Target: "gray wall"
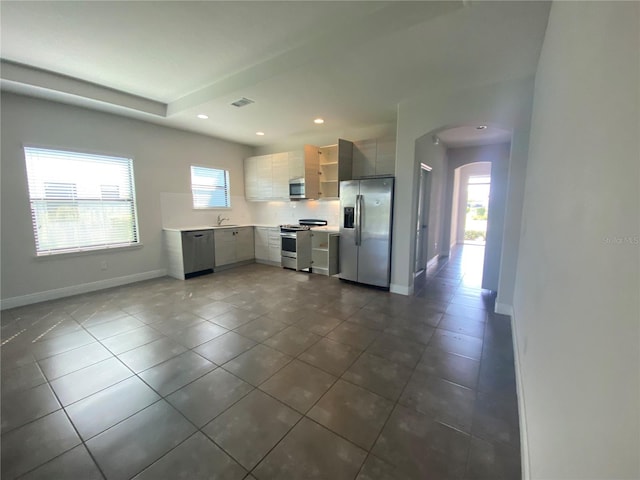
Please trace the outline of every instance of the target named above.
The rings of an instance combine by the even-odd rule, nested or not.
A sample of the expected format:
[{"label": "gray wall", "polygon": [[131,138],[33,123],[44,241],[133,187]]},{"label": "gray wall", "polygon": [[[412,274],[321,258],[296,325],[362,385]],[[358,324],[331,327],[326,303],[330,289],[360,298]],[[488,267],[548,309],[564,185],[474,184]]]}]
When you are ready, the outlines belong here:
[{"label": "gray wall", "polygon": [[[242,145],[108,114],[12,94],[2,93],[1,154],[1,229],[1,295],[3,307],[77,292],[160,275],[166,267],[162,246],[162,218],[161,203],[173,196],[181,201],[187,199],[184,213],[193,223],[213,224],[218,211],[193,212],[190,208],[190,164],[210,165],[230,170],[232,205],[241,210],[244,202],[243,158],[251,155],[253,149]],[[125,250],[37,258],[31,220],[23,149],[23,143],[62,149],[68,148],[97,153],[107,153],[133,158],[138,216],[142,247]],[[102,261],[107,261],[107,270],[103,272],[100,267]]]},{"label": "gray wall", "polygon": [[525,421],[530,477],[534,479],[640,479],[639,455],[640,449],[640,361],[639,350],[640,304],[640,149],[638,141],[640,129],[640,30],[640,4],[636,2],[554,2],[537,72],[518,267],[513,306],[521,389],[521,419]]}]

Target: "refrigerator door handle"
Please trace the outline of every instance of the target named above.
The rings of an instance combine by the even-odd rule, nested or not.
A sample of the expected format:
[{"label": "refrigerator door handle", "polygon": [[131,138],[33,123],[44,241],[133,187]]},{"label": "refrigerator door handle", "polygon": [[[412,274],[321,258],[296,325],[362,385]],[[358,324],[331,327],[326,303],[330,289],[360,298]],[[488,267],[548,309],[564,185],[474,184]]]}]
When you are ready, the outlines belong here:
[{"label": "refrigerator door handle", "polygon": [[356,195],[355,214],[355,225],[356,229],[355,236],[356,245],[359,246],[361,245],[362,235],[362,202],[363,196],[359,194]]}]

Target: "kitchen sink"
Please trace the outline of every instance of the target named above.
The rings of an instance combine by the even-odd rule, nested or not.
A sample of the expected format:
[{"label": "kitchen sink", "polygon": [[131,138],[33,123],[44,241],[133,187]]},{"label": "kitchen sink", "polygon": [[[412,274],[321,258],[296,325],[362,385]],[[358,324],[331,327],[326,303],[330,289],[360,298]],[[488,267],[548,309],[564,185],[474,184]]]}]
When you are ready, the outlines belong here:
[{"label": "kitchen sink", "polygon": [[234,224],[224,224],[222,225],[215,225],[211,227],[214,228],[226,228],[233,227],[237,227],[240,225]]}]

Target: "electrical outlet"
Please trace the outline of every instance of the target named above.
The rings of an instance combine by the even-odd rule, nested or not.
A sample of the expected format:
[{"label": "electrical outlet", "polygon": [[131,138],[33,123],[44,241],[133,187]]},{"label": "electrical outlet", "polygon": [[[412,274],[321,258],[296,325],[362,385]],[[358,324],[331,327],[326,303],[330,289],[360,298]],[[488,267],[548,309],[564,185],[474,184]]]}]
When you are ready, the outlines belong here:
[{"label": "electrical outlet", "polygon": [[107,270],[107,264],[106,260],[102,260],[104,261],[101,261],[100,266],[101,270]]}]

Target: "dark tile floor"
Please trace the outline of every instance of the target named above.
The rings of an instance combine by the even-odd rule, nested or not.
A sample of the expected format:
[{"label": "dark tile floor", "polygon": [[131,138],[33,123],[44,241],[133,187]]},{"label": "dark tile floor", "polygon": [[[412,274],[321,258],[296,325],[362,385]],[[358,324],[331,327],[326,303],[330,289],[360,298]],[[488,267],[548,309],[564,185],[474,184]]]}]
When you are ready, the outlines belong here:
[{"label": "dark tile floor", "polygon": [[320,276],[260,265],[251,265],[186,281],[165,278],[2,312],[2,478],[47,479],[312,479],[519,479],[520,471],[518,416],[509,318],[492,313],[494,296],[479,289],[483,248],[469,245],[419,278],[416,296],[404,297]]}]

